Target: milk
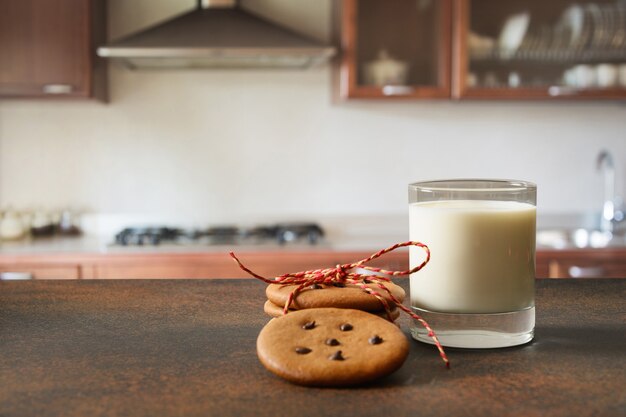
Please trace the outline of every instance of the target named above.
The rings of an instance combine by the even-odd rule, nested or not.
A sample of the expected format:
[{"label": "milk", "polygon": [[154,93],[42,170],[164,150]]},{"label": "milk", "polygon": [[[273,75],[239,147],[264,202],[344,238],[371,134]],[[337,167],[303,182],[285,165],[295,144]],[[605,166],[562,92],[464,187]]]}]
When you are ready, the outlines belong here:
[{"label": "milk", "polygon": [[[411,275],[411,305],[429,311],[452,313],[496,313],[517,311],[534,306],[536,209],[533,205],[519,202],[454,200],[416,203],[410,205],[410,239],[424,243],[430,248],[432,254],[431,261],[420,271]],[[424,255],[420,248],[410,247],[411,268],[424,261]]]}]

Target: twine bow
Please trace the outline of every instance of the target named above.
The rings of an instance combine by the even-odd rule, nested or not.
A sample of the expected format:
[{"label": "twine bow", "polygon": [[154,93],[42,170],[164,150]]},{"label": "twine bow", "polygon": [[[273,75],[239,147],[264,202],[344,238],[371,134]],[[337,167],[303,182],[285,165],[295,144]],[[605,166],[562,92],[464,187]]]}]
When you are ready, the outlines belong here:
[{"label": "twine bow", "polygon": [[[290,294],[283,308],[283,314],[287,314],[296,296],[305,288],[323,284],[327,285],[344,286],[348,284],[354,284],[367,293],[377,298],[383,305],[389,319],[393,321],[391,315],[392,308],[387,300],[390,299],[396,307],[405,312],[420,323],[427,331],[429,336],[433,341],[439,352],[440,356],[448,369],[450,365],[449,360],[434,331],[425,320],[400,302],[383,283],[392,281],[389,277],[407,276],[420,270],[430,261],[431,254],[429,249],[425,244],[414,241],[399,243],[375,253],[370,256],[355,263],[339,264],[332,268],[310,270],[284,274],[274,278],[266,278],[255,273],[242,264],[232,251],[230,255],[241,269],[253,277],[269,284],[288,285],[298,285]],[[369,262],[400,247],[415,246],[422,248],[426,254],[425,260],[416,267],[403,271],[392,271],[365,265]],[[351,270],[358,268],[387,276],[357,273]],[[387,299],[379,292],[366,284],[372,284],[386,295]]]}]

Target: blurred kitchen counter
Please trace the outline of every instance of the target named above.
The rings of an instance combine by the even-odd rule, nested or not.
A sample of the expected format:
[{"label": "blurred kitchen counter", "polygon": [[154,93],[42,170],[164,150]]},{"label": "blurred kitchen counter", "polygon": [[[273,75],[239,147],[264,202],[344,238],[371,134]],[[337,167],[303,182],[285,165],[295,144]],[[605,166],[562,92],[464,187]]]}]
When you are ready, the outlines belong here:
[{"label": "blurred kitchen counter", "polygon": [[[379,250],[408,239],[400,235],[336,235],[315,245],[304,243],[281,245],[277,243],[267,243],[256,245],[167,245],[136,247],[112,246],[111,240],[92,236],[41,238],[12,242],[1,242],[0,247],[0,273],[3,279],[85,279],[148,278],[240,278],[247,275],[235,265],[228,253],[233,250],[249,268],[262,275],[270,276],[310,269],[332,267],[338,264],[356,262]],[[537,276],[543,278],[626,278],[626,247],[595,249],[553,249],[537,247]],[[408,270],[408,250],[400,249],[374,261],[370,265],[392,270]]]},{"label": "blurred kitchen counter", "polygon": [[[396,236],[370,236],[348,237],[326,240],[314,245],[303,243],[281,245],[277,243],[267,243],[256,245],[167,245],[134,247],[111,245],[111,239],[102,239],[94,237],[41,238],[12,242],[3,242],[0,246],[0,271],[5,279],[75,279],[146,278],[240,278],[246,275],[230,258],[229,252],[234,251],[246,265],[259,274],[271,276],[308,269],[332,267],[339,263],[350,263],[362,259],[383,248],[405,240]],[[372,262],[371,265],[394,270],[408,267],[408,250],[404,249],[386,255]]]},{"label": "blurred kitchen counter", "polygon": [[185,253],[201,253],[214,254],[235,251],[239,253],[296,252],[347,252],[362,251],[375,252],[383,248],[399,242],[408,240],[408,236],[390,235],[354,235],[350,236],[335,236],[330,239],[323,239],[314,245],[307,242],[293,242],[285,244],[280,244],[276,242],[265,242],[257,244],[235,244],[231,245],[199,244],[167,244],[138,246],[136,245],[124,246],[112,243],[114,239],[94,236],[64,237],[47,237],[29,238],[13,241],[0,241],[0,256],[37,255],[63,255],[74,254],[78,255],[97,254],[107,255]]}]

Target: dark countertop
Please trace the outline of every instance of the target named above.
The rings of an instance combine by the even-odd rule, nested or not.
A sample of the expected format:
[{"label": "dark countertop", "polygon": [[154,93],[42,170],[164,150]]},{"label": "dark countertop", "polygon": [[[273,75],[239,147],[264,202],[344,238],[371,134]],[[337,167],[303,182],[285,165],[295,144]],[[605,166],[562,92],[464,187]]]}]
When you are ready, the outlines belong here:
[{"label": "dark countertop", "polygon": [[[220,416],[243,415],[266,416],[430,416],[611,416],[626,415],[626,280],[538,280],[536,340],[522,347],[493,350],[447,350],[453,368],[446,370],[433,347],[412,341],[409,359],[398,372],[370,386],[347,389],[319,389],[294,386],[269,374],[256,359],[255,338],[268,319],[263,315],[264,284],[251,280],[111,280],[103,281],[63,281],[0,282],[0,416]],[[408,320],[402,318],[402,326],[406,333]]]}]

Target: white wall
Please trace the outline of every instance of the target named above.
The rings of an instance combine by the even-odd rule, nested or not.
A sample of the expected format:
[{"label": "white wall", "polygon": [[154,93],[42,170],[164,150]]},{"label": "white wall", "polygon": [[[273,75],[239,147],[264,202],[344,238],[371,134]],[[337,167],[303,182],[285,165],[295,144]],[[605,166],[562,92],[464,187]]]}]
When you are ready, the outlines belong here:
[{"label": "white wall", "polygon": [[[625,195],[626,135],[626,105],[614,103],[522,103],[382,102],[360,101],[332,103],[330,68],[303,71],[208,71],[132,72],[112,64],[110,74],[111,103],[10,100],[0,101],[0,204],[24,207],[40,204],[49,207],[76,206],[98,212],[164,216],[202,222],[252,221],[258,219],[366,215],[406,215],[407,184],[413,180],[451,177],[495,177],[525,179],[538,182],[540,213],[575,212],[599,209],[602,197],[601,178],[594,168],[596,154],[604,147],[614,153],[618,167],[618,189]],[[118,35],[138,28],[130,23],[129,2],[120,0],[110,2],[111,31]],[[146,24],[177,11],[169,0],[164,7],[136,12],[136,21]],[[328,3],[316,6],[328,11]]]}]

